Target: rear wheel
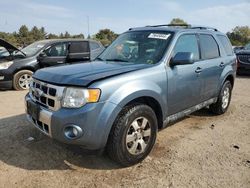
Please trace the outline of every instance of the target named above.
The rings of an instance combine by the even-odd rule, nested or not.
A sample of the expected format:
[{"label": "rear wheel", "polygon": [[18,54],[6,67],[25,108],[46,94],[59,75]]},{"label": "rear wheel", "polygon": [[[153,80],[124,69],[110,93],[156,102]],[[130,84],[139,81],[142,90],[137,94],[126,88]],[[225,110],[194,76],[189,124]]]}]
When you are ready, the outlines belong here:
[{"label": "rear wheel", "polygon": [[117,162],[124,166],[130,166],[137,163],[141,161],[149,154],[153,147],[156,139],[157,129],[157,121],[156,116],[153,110],[149,106],[141,104],[129,106],[124,109],[120,114],[115,122],[110,134],[107,146],[107,150],[110,157]]},{"label": "rear wheel", "polygon": [[29,70],[22,70],[18,72],[14,75],[13,84],[13,86],[15,90],[25,90],[29,89],[29,84],[31,80],[33,72]]},{"label": "rear wheel", "polygon": [[225,113],[227,110],[229,106],[231,100],[232,86],[230,81],[226,81],[223,85],[223,86],[219,95],[216,103],[211,105],[210,105],[209,109],[214,113],[219,115]]}]

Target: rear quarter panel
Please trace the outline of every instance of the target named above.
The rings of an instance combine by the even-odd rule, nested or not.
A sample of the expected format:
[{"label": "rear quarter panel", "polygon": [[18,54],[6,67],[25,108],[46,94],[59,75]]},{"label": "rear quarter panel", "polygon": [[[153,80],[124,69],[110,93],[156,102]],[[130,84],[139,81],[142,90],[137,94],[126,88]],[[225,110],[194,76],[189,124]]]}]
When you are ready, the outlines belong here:
[{"label": "rear quarter panel", "polygon": [[[219,83],[219,88],[221,88],[223,84],[227,78],[227,77],[231,75],[235,80],[237,67],[236,59],[236,55],[234,54],[229,56],[227,55],[223,45],[219,39],[218,39],[217,35],[214,35],[215,38],[218,44],[220,49],[221,56],[223,59],[223,63],[224,61],[225,65],[221,73]],[[223,35],[227,37],[227,36],[223,34],[219,34],[219,35]],[[218,95],[220,91],[219,89],[218,93]]]}]

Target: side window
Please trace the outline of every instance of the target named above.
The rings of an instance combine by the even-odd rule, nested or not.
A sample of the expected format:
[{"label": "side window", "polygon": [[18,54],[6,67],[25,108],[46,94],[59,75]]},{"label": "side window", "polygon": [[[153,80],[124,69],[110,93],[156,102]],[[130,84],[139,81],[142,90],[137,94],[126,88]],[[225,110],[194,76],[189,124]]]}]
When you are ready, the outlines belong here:
[{"label": "side window", "polygon": [[173,57],[179,52],[189,52],[193,53],[195,62],[196,61],[199,60],[199,51],[198,44],[197,40],[196,35],[192,34],[187,34],[179,37],[173,51],[172,56]]},{"label": "side window", "polygon": [[226,36],[221,35],[217,35],[218,38],[222,44],[227,55],[228,56],[234,55],[233,54],[233,52],[231,44],[229,40]]},{"label": "side window", "polygon": [[201,53],[202,59],[212,59],[220,56],[219,52],[219,48],[217,43],[213,37],[213,36],[205,34],[200,34],[199,36],[201,49]]},{"label": "side window", "polygon": [[66,43],[58,43],[60,44],[53,45],[44,51],[44,52],[48,57],[61,56],[66,56]]},{"label": "side window", "polygon": [[84,53],[89,52],[89,45],[87,41],[81,41],[76,42],[72,42],[69,47],[69,53]]},{"label": "side window", "polygon": [[93,50],[98,50],[96,49],[100,48],[99,44],[95,42],[90,42],[90,49]]}]

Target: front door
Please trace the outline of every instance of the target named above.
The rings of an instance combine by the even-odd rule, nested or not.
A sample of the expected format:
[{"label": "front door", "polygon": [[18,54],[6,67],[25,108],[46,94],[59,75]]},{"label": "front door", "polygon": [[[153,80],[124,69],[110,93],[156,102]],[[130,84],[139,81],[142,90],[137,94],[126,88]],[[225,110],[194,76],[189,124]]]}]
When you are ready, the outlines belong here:
[{"label": "front door", "polygon": [[66,63],[67,47],[67,43],[65,43],[61,42],[63,43],[58,43],[50,46],[47,48],[42,52],[41,53],[38,58],[38,61],[41,67],[45,67],[54,66],[62,65]]},{"label": "front door", "polygon": [[198,44],[197,40],[197,36],[194,34],[184,34],[179,37],[173,50],[170,57],[174,57],[178,52],[189,52],[193,53],[195,62],[193,64],[183,65],[178,65],[171,67],[171,66],[167,68],[168,86],[168,94],[167,98],[168,108],[168,115],[172,115],[176,113],[198,104],[201,102],[200,91],[201,91],[200,68],[200,56]]}]

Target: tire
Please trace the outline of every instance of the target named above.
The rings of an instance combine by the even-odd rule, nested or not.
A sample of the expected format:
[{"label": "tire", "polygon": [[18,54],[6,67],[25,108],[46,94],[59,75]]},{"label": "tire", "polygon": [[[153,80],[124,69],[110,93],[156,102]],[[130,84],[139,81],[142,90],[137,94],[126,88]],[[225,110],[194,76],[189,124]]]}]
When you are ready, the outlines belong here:
[{"label": "tire", "polygon": [[211,105],[210,105],[209,109],[214,113],[218,115],[224,114],[227,110],[230,104],[232,91],[232,83],[231,85],[230,81],[225,81],[223,85],[219,95],[218,98],[217,102]]},{"label": "tire", "polygon": [[13,88],[16,90],[25,90],[29,89],[29,82],[32,76],[33,72],[29,70],[22,70],[18,72],[14,75],[13,82]]},{"label": "tire", "polygon": [[110,158],[118,163],[123,166],[130,166],[138,163],[142,161],[149,154],[153,147],[155,143],[158,128],[156,116],[154,112],[149,106],[142,104],[135,104],[137,105],[128,106],[124,108],[117,118],[114,124],[110,133],[107,145],[107,152]]}]

